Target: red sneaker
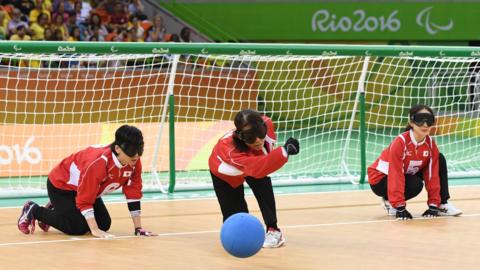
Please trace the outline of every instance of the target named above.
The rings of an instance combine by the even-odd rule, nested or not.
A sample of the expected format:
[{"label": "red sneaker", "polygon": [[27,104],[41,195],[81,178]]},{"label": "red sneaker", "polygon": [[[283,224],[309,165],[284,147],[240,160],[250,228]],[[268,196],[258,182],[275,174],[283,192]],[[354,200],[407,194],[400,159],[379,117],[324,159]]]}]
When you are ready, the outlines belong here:
[{"label": "red sneaker", "polygon": [[35,219],[32,211],[34,207],[38,206],[37,204],[31,201],[27,201],[24,205],[22,211],[22,212],[17,222],[17,226],[20,231],[25,234],[33,234],[35,230]]}]

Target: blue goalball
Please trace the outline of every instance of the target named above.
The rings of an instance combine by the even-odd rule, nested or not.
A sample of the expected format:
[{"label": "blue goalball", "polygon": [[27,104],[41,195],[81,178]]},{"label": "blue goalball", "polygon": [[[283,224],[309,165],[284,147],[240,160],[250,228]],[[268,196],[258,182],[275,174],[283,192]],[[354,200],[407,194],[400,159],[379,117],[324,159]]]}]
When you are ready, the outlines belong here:
[{"label": "blue goalball", "polygon": [[246,213],[237,213],[226,219],[221,229],[221,241],[224,248],[228,253],[236,257],[245,258],[255,255],[262,247],[265,239],[265,231],[263,225],[256,217]]}]

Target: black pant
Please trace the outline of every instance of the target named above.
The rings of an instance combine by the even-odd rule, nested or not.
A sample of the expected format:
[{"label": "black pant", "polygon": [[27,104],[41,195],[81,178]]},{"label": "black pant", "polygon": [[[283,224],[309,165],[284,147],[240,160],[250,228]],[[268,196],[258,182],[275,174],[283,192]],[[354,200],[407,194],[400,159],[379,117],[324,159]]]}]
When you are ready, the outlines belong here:
[{"label": "black pant", "polygon": [[[76,197],[77,193],[74,191],[68,191],[59,189],[53,186],[49,180],[47,180],[47,188],[49,199],[53,206],[53,209],[48,209],[44,207],[38,207],[34,208],[33,214],[36,219],[45,223],[69,235],[82,235],[90,231],[85,218],[76,206]],[[93,206],[95,218],[99,229],[106,231],[111,227],[111,218],[102,199],[101,198],[97,198]]]},{"label": "black pant", "polygon": [[[244,185],[234,188],[225,181],[222,180],[211,173],[211,176],[214,188],[222,213],[224,222],[231,215],[242,212],[248,213],[248,207],[245,198],[244,189]],[[277,224],[276,207],[271,178],[267,177],[261,179],[257,179],[250,177],[246,177],[245,179],[255,196],[262,214],[263,219],[267,229],[270,227],[278,229]]]},{"label": "black pant", "polygon": [[[421,191],[423,187],[423,177],[421,172],[414,175],[405,175],[405,190],[404,192],[405,200],[408,200],[417,196]],[[448,199],[450,198],[448,186],[448,177],[447,164],[444,155],[440,153],[439,156],[439,167],[440,189],[441,204],[447,203]],[[377,195],[382,197],[388,201],[388,191],[387,186],[388,180],[388,176],[385,176],[380,182],[376,184],[371,186],[372,191]]]}]

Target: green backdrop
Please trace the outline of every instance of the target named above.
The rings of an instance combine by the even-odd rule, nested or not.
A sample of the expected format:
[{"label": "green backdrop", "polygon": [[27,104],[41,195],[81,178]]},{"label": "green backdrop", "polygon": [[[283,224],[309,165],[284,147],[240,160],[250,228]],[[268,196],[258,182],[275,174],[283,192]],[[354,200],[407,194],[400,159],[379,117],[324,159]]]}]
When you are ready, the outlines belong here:
[{"label": "green backdrop", "polygon": [[341,40],[356,41],[379,41],[392,40],[405,41],[409,40],[428,41],[480,40],[480,32],[475,26],[480,24],[480,17],[477,12],[480,8],[480,3],[470,2],[444,2],[440,3],[432,2],[417,3],[413,2],[393,2],[385,3],[343,2],[313,3],[214,3],[162,3],[162,5],[212,39],[222,41],[237,40],[260,41],[337,41]]}]

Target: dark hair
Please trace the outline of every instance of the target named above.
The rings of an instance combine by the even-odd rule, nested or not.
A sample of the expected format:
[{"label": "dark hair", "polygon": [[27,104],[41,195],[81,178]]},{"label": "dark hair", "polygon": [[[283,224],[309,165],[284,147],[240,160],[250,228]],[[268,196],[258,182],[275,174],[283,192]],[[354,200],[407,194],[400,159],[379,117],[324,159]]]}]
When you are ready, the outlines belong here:
[{"label": "dark hair", "polygon": [[49,17],[47,13],[41,12],[43,13],[40,13],[37,17],[37,24],[41,18],[45,18],[48,22]]},{"label": "dark hair", "polygon": [[180,36],[183,40],[183,41],[188,42],[190,41],[190,36],[191,32],[190,28],[186,27],[184,27],[181,29]]},{"label": "dark hair", "polygon": [[424,109],[425,109],[431,113],[433,115],[435,115],[434,111],[428,106],[423,104],[416,104],[411,107],[409,113],[409,121],[406,126],[405,131],[407,131],[414,128],[410,125],[410,121],[411,117],[420,111]]},{"label": "dark hair", "polygon": [[243,129],[247,126],[251,126],[250,130],[254,133],[259,133],[266,132],[265,124],[261,114],[255,110],[251,109],[245,109],[238,112],[234,118],[234,122],[236,129],[233,135],[233,140],[236,148],[242,152],[246,152],[249,148],[242,137],[241,139]]},{"label": "dark hair", "polygon": [[115,131],[115,141],[110,145],[110,149],[111,149],[113,153],[117,154],[115,150],[115,145],[118,145],[128,156],[132,157],[137,154],[140,156],[143,154],[144,146],[143,136],[141,131],[137,128],[133,126],[127,125],[123,125]]},{"label": "dark hair", "polygon": [[[70,36],[74,37],[75,30],[77,30],[77,29],[81,31],[79,27],[77,26],[75,26],[71,28],[69,34]],[[81,33],[80,34],[81,36]]]},{"label": "dark hair", "polygon": [[179,42],[180,40],[178,35],[176,34],[172,34],[170,38],[170,41],[173,42]]}]

